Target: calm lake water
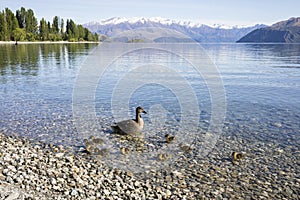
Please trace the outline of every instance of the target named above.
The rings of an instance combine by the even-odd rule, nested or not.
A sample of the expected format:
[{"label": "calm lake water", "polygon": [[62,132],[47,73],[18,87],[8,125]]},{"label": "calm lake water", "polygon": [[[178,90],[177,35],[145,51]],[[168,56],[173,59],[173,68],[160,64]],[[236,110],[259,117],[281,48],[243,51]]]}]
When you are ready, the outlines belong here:
[{"label": "calm lake water", "polygon": [[[240,133],[254,140],[270,140],[283,145],[295,145],[299,147],[300,133],[300,44],[201,44],[203,48],[217,68],[223,81],[226,98],[226,116],[224,125],[223,134],[235,134]],[[67,145],[82,145],[82,137],[78,135],[73,118],[72,105],[73,91],[77,76],[89,53],[97,48],[97,44],[22,44],[20,45],[0,45],[0,131],[43,141]],[[204,79],[192,70],[191,64],[182,58],[194,57],[198,56],[193,48],[184,49],[179,44],[173,51],[183,53],[183,57],[173,54],[155,49],[149,49],[127,53],[117,59],[112,56],[115,60],[107,67],[99,81],[95,94],[95,110],[101,126],[99,130],[107,130],[114,121],[118,121],[113,117],[112,100],[113,95],[118,97],[130,94],[123,93],[114,94],[116,85],[129,82],[131,75],[124,80],[127,74],[137,66],[147,65],[173,68],[179,73],[194,91],[199,104],[199,130],[204,131],[208,129],[211,112],[211,96]],[[176,91],[154,81],[152,84],[147,84],[137,88],[130,96],[128,105],[121,109],[128,109],[131,116],[134,108],[141,104],[150,114],[144,118],[146,123],[145,132],[152,131],[151,127],[163,126],[175,130],[180,126],[180,105],[184,103],[191,104],[191,102],[180,102],[176,95]],[[156,74],[151,71],[160,80],[169,80],[180,85],[182,80],[176,79],[176,73],[170,75],[170,71],[158,70]],[[138,71],[132,77],[140,76]],[[154,113],[160,110],[165,111],[160,113]]]}]

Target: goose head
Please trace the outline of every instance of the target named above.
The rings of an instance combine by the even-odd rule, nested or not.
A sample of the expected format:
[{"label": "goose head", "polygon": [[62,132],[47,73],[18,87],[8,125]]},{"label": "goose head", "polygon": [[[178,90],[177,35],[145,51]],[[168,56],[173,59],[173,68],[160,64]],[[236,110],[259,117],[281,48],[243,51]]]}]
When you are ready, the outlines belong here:
[{"label": "goose head", "polygon": [[137,114],[142,113],[147,114],[147,113],[143,108],[139,106],[139,107],[136,108],[136,112]]}]

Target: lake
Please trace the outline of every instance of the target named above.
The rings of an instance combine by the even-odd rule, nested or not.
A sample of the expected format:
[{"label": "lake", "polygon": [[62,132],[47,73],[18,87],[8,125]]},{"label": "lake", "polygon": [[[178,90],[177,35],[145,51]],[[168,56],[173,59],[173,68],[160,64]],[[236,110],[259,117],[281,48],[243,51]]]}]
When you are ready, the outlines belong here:
[{"label": "lake", "polygon": [[[133,51],[123,53],[119,56],[113,53],[121,50],[117,45],[106,50],[109,65],[101,66],[103,59],[95,60],[95,68],[100,67],[101,71],[85,72],[81,70],[92,60],[88,55],[97,49],[97,44],[32,44],[8,45],[0,44],[0,88],[1,98],[0,111],[0,131],[10,135],[16,135],[40,141],[71,146],[82,146],[82,139],[91,135],[95,135],[109,132],[110,125],[124,118],[134,116],[134,107],[141,105],[150,113],[144,116],[145,124],[145,133],[152,136],[166,132],[176,133],[182,126],[187,125],[186,132],[191,127],[192,131],[205,132],[209,130],[214,116],[213,100],[219,93],[214,91],[213,83],[209,83],[208,78],[213,72],[218,78],[216,83],[225,95],[221,103],[224,108],[224,121],[220,120],[222,134],[248,138],[253,141],[269,141],[286,146],[293,146],[299,149],[300,130],[300,44],[201,44],[202,50],[180,44],[172,46],[172,51],[166,51],[160,47],[143,49],[139,47]],[[95,113],[98,129],[79,128],[74,115],[79,118],[83,117],[87,110],[82,110],[83,115],[74,113],[74,98],[78,104],[77,108],[84,108],[85,103],[92,101],[81,96],[74,96],[78,82],[78,75],[82,75],[83,83],[94,82],[91,84],[94,88],[92,107]],[[217,71],[212,72],[208,69],[199,68],[201,73],[195,67],[192,61],[199,57]],[[84,135],[80,134],[83,129]]]}]

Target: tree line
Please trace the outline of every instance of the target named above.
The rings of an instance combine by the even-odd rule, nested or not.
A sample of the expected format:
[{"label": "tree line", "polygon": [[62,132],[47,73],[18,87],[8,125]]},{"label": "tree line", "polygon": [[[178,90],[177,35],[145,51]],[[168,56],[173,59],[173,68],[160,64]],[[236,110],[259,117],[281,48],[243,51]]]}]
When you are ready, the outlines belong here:
[{"label": "tree line", "polygon": [[27,10],[22,6],[15,14],[8,8],[6,8],[0,12],[0,41],[68,41],[72,42],[85,41],[98,41],[99,39],[97,33],[92,33],[86,28],[81,25],[77,25],[72,19],[67,19],[66,25],[64,19],[57,16],[54,17],[52,22],[48,21],[43,18],[38,22],[37,18],[36,18],[32,9]]}]

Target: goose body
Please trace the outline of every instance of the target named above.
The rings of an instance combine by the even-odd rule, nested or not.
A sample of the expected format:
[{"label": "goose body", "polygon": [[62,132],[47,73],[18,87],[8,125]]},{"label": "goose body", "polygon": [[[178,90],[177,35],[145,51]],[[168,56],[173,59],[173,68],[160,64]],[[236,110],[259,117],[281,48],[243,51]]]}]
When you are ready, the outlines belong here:
[{"label": "goose body", "polygon": [[136,110],[136,117],[135,119],[131,119],[118,122],[116,125],[117,126],[111,126],[115,133],[129,135],[137,136],[141,136],[142,135],[142,131],[144,124],[144,122],[141,116],[141,113],[147,114],[145,110],[144,112],[144,109],[140,107],[137,107]]}]

